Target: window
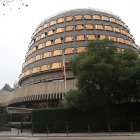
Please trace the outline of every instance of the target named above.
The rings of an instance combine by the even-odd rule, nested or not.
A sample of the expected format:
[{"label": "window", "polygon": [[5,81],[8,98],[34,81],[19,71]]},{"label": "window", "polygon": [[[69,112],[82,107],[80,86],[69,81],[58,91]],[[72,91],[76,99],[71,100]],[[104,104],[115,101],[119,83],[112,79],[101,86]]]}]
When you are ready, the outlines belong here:
[{"label": "window", "polygon": [[72,42],[73,41],[73,37],[71,36],[69,36],[65,38],[65,42]]},{"label": "window", "polygon": [[51,21],[50,23],[50,27],[51,26],[56,24],[56,21]]},{"label": "window", "polygon": [[43,27],[44,27],[44,29],[49,27],[49,23],[45,23]]},{"label": "window", "polygon": [[125,40],[125,43],[131,46],[132,46],[132,45],[131,41],[127,40]]},{"label": "window", "polygon": [[114,31],[120,33],[120,29],[118,28],[114,28]]},{"label": "window", "polygon": [[62,55],[62,50],[54,50],[53,55],[54,56]]},{"label": "window", "polygon": [[33,63],[35,61],[35,57],[33,57],[31,58],[29,63]]},{"label": "window", "polygon": [[71,64],[70,61],[66,61],[65,63],[65,67],[66,69],[70,69],[71,68]]},{"label": "window", "polygon": [[62,38],[57,38],[56,40],[55,38],[54,44],[57,44],[62,43]]},{"label": "window", "polygon": [[48,36],[53,35],[54,34],[54,30],[50,30],[49,32],[48,30]]},{"label": "window", "polygon": [[35,57],[35,61],[37,61],[41,59],[42,59],[42,55],[38,55]]},{"label": "window", "polygon": [[85,47],[78,47],[76,48],[77,52],[77,53],[84,52],[85,51]]},{"label": "window", "polygon": [[47,52],[43,54],[43,58],[47,58],[51,57],[51,52]]},{"label": "window", "polygon": [[112,26],[105,26],[105,30],[112,31],[113,30]]},{"label": "window", "polygon": [[90,15],[86,15],[83,17],[87,20],[92,19],[92,16]]},{"label": "window", "polygon": [[104,35],[99,35],[99,39],[102,40],[106,38],[106,36]]},{"label": "window", "polygon": [[117,38],[117,41],[121,43],[125,43],[124,39],[122,38]]},{"label": "window", "polygon": [[119,48],[118,46],[117,51],[119,53],[123,53],[124,52],[124,48]]},{"label": "window", "polygon": [[31,75],[30,70],[27,70],[25,73],[26,76],[30,75],[30,73]]},{"label": "window", "polygon": [[62,30],[65,28],[57,28],[56,31],[56,33],[60,33],[64,31]]},{"label": "window", "polygon": [[61,23],[64,22],[64,18],[59,18],[57,21],[57,23]]},{"label": "window", "polygon": [[95,15],[94,14],[93,19],[98,20],[100,20],[101,19],[99,15]]},{"label": "window", "polygon": [[116,23],[116,19],[114,18],[110,18],[110,21],[114,23]]},{"label": "window", "polygon": [[70,31],[73,30],[73,26],[71,25],[67,26],[66,27],[66,31]]},{"label": "window", "polygon": [[79,30],[84,29],[84,26],[80,24],[81,25],[76,25],[76,30]]},{"label": "window", "polygon": [[50,66],[48,65],[44,65],[42,66],[41,67],[41,71],[45,71],[49,70]]},{"label": "window", "polygon": [[38,49],[42,49],[45,45],[45,43],[42,43],[38,45]]},{"label": "window", "polygon": [[74,48],[66,48],[65,50],[65,54],[70,54],[74,53]]},{"label": "window", "polygon": [[44,39],[46,35],[45,34],[44,32],[42,35],[41,33],[41,40],[43,37]]},{"label": "window", "polygon": [[129,35],[128,34],[125,30],[121,30],[121,33],[125,35]]},{"label": "window", "polygon": [[46,46],[49,46],[53,44],[53,41],[51,40],[46,42]]},{"label": "window", "polygon": [[77,41],[80,41],[85,40],[85,36],[83,35],[77,35],[76,38]]},{"label": "window", "polygon": [[112,36],[108,36],[109,40],[117,41],[116,37]]},{"label": "window", "polygon": [[81,20],[82,18],[82,16],[81,15],[77,15],[76,17],[75,15],[75,20]]},{"label": "window", "polygon": [[87,40],[95,40],[96,39],[95,35],[87,35]]},{"label": "window", "polygon": [[31,51],[31,53],[35,52],[36,51],[36,47],[34,47]]},{"label": "window", "polygon": [[52,65],[51,69],[57,69],[61,68],[61,62],[57,62],[59,63],[52,63]]},{"label": "window", "polygon": [[72,21],[73,19],[73,17],[72,16],[68,16],[67,18],[66,16],[66,21]]},{"label": "window", "polygon": [[102,16],[102,20],[107,21],[109,21],[109,18],[106,16]]},{"label": "window", "polygon": [[40,26],[37,30],[37,32],[40,32],[42,30],[42,26]]},{"label": "window", "polygon": [[118,20],[117,19],[117,24],[121,25],[122,27],[122,22]]},{"label": "window", "polygon": [[92,24],[88,24],[84,26],[87,28],[85,29],[90,29],[88,30],[93,29],[93,25]]},{"label": "window", "polygon": [[40,40],[40,36],[37,36],[35,40],[36,41]]},{"label": "window", "polygon": [[32,73],[36,73],[40,71],[40,67],[36,67],[32,69]]},{"label": "window", "polygon": [[95,25],[96,29],[99,30],[103,30],[103,25]]}]

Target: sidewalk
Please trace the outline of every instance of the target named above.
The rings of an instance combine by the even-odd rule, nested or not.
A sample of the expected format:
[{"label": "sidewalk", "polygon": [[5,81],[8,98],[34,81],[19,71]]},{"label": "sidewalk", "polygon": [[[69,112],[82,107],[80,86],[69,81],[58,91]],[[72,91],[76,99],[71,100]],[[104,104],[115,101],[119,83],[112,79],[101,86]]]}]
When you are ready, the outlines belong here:
[{"label": "sidewalk", "polygon": [[93,137],[108,136],[140,136],[140,132],[133,132],[135,133],[129,132],[110,132],[112,133],[106,132],[100,132],[96,133],[98,132],[94,133],[93,132],[91,133],[34,133],[33,135],[31,131],[25,131],[24,129],[22,133],[19,133],[21,132],[17,130],[19,129],[12,128],[12,130],[10,131],[4,131],[0,132],[0,137]]}]

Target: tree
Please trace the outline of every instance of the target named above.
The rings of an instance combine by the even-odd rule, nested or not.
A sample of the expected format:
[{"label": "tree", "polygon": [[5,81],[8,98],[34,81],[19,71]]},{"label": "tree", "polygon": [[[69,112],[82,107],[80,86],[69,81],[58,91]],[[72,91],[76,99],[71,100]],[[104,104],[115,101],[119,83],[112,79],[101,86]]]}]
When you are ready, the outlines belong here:
[{"label": "tree", "polygon": [[13,86],[13,90],[14,89],[20,88],[19,87],[18,81],[15,81]]},{"label": "tree", "polygon": [[1,91],[13,91],[13,87],[12,89],[9,84],[6,83],[2,88]]},{"label": "tree", "polygon": [[[14,7],[15,9],[15,4],[18,9],[19,11],[21,8],[22,7],[26,7],[29,5],[25,3],[24,0],[0,0],[0,9],[8,9],[6,8],[12,9]],[[5,12],[2,14],[5,15]]]},{"label": "tree", "polygon": [[86,48],[86,51],[81,53],[74,58],[71,63],[72,63],[72,68],[74,75],[77,79],[77,83],[79,92],[85,95],[87,99],[86,99],[89,104],[90,107],[93,107],[97,105],[107,104],[114,103],[118,103],[134,101],[138,101],[140,94],[139,95],[140,87],[140,75],[139,77],[140,69],[140,59],[137,53],[131,49],[126,49],[122,52],[118,52],[117,47],[112,40],[111,42],[107,39],[103,40],[98,40],[89,42]]}]

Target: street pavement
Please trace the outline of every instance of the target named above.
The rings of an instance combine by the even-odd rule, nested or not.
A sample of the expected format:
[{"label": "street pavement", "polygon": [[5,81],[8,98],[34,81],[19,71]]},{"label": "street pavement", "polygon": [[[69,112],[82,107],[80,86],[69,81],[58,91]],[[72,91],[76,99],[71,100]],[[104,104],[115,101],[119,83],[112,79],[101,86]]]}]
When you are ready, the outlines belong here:
[{"label": "street pavement", "polygon": [[140,140],[140,136],[132,135],[130,136],[100,136],[84,137],[0,137],[0,140]]}]

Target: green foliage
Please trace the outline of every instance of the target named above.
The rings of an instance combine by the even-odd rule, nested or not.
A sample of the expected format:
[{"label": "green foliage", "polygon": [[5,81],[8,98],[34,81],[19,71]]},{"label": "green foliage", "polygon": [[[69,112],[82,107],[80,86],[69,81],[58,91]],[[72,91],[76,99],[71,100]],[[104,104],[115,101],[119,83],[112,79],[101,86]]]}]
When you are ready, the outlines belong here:
[{"label": "green foliage", "polygon": [[64,107],[67,108],[80,109],[81,107],[84,111],[85,110],[87,109],[89,105],[88,101],[87,96],[84,95],[86,94],[81,93],[77,90],[70,90],[65,97],[64,102]]},{"label": "green foliage", "polygon": [[[87,111],[83,111],[75,109],[68,109],[64,108],[56,109],[51,109],[33,110],[32,120],[34,132],[42,132],[46,133],[48,127],[49,132],[66,132],[66,127],[68,127],[70,133],[71,132],[83,132],[81,131],[87,132],[88,130],[88,125],[90,125],[91,131],[96,132],[94,131],[98,131],[103,132],[108,131],[108,122],[112,123],[111,124],[111,130],[113,131],[114,128],[115,132],[117,127],[119,131],[121,131],[125,129],[130,132],[130,122],[140,122],[140,112],[138,111],[140,107],[140,103],[127,103],[123,104],[115,105],[106,106],[104,105],[92,108],[92,109]],[[139,130],[140,130],[140,126],[138,123],[137,125]],[[93,126],[93,131],[92,129]]]},{"label": "green foliage", "polygon": [[[77,79],[78,91],[77,91],[78,96],[73,93],[67,94],[66,98],[67,106],[71,106],[72,107],[77,106],[79,109],[81,105],[81,109],[85,107],[86,108],[90,108],[99,105],[103,104],[118,103],[135,101],[139,101],[138,100],[140,96],[140,75],[139,77],[140,69],[140,59],[137,53],[133,50],[128,48],[123,51],[125,52],[120,53],[117,51],[117,47],[115,45],[113,41],[110,41],[106,39],[104,40],[98,40],[91,42],[89,42],[86,48],[86,52],[83,52],[76,56],[72,61],[72,69],[74,74]],[[87,101],[88,105],[84,103]],[[85,97],[85,102],[84,100]]]}]

